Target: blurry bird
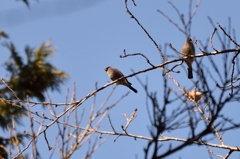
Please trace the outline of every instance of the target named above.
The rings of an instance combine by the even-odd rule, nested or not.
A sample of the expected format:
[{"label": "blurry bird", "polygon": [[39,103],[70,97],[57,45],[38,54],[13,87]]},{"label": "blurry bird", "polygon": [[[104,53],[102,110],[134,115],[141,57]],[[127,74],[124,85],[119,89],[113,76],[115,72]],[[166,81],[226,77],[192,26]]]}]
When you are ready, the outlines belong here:
[{"label": "blurry bird", "polygon": [[[123,76],[122,72],[115,68],[111,67],[107,67],[105,70],[112,81],[116,80],[122,77],[124,77],[124,74]],[[127,87],[136,93],[138,92],[138,91],[130,85],[133,85],[129,82],[128,81],[126,78],[123,78],[123,79],[117,82],[116,84],[119,85],[123,85]]]},{"label": "blurry bird", "polygon": [[[195,55],[195,49],[191,38],[188,38],[186,42],[184,44],[182,48],[182,57],[184,58],[191,57],[188,55]],[[192,69],[192,64],[194,60],[194,58],[187,58],[189,59],[184,59],[184,60],[186,63],[188,67],[188,78],[191,79],[193,78]]]},{"label": "blurry bird", "polygon": [[201,99],[204,94],[208,93],[208,91],[204,91],[204,92],[194,90],[190,90],[187,94],[188,99],[192,100],[196,102],[197,102]]}]

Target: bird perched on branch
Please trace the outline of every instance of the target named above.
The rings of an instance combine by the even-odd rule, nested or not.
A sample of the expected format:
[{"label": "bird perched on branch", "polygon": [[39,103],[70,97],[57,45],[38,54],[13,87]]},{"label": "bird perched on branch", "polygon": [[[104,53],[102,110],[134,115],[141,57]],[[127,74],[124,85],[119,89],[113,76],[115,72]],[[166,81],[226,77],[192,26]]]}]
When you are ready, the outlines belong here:
[{"label": "bird perched on branch", "polygon": [[[123,76],[122,72],[115,68],[111,67],[107,67],[105,70],[107,73],[109,77],[112,81],[116,80],[122,77],[124,77],[124,74]],[[119,85],[123,85],[127,87],[133,91],[133,92],[137,93],[138,91],[130,85],[133,85],[125,78],[123,78],[123,79],[117,82],[116,84]]]},{"label": "bird perched on branch", "polygon": [[187,94],[188,99],[193,100],[193,101],[198,102],[202,97],[204,95],[207,93],[208,93],[208,91],[204,91],[204,92],[194,90],[190,90]]},{"label": "bird perched on branch", "polygon": [[192,64],[194,60],[194,58],[189,58],[190,56],[188,55],[195,55],[195,49],[191,38],[188,38],[187,40],[182,47],[182,57],[184,58],[188,58],[183,60],[186,62],[186,63],[188,67],[188,78],[191,79],[193,78],[192,69]]}]

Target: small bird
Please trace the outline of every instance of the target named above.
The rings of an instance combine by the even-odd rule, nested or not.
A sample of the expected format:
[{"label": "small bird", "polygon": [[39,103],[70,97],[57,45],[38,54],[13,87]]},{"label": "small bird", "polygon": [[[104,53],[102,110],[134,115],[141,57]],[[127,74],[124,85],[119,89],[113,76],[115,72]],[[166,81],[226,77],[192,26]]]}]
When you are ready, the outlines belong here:
[{"label": "small bird", "polygon": [[196,102],[197,102],[201,99],[204,94],[208,93],[208,91],[202,91],[204,92],[194,90],[190,90],[187,94],[188,99],[192,100]]},{"label": "small bird", "polygon": [[[112,81],[116,80],[122,77],[124,77],[124,74],[123,76],[122,72],[115,68],[111,67],[107,67],[105,70],[107,73],[109,77]],[[138,91],[130,85],[133,85],[125,78],[123,78],[123,79],[117,82],[116,84],[119,85],[123,85],[127,87],[133,91],[133,92],[137,93]]]},{"label": "small bird", "polygon": [[[182,48],[182,57],[185,58],[189,57],[189,55],[195,55],[195,49],[191,38],[188,38],[186,42],[184,44]],[[194,58],[187,58],[189,59],[184,59],[184,60],[186,63],[188,67],[188,78],[191,79],[193,78],[192,69],[192,64],[194,60]]]}]

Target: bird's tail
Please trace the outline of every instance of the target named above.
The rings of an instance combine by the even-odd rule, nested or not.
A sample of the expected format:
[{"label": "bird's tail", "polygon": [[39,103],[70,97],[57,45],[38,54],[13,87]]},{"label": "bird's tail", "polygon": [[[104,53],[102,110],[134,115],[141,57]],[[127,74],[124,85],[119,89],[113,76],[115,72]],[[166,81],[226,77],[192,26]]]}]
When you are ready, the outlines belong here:
[{"label": "bird's tail", "polygon": [[192,79],[193,77],[192,70],[193,69],[189,67],[188,70],[188,79]]},{"label": "bird's tail", "polygon": [[134,92],[137,93],[138,91],[134,88],[131,86],[128,87]]}]

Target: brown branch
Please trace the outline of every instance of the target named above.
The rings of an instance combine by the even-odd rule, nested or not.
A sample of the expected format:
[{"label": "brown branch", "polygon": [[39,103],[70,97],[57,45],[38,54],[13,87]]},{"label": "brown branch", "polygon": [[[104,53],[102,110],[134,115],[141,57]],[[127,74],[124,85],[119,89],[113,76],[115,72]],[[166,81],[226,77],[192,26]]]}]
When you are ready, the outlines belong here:
[{"label": "brown branch", "polygon": [[219,27],[224,33],[236,46],[240,47],[240,45],[228,34],[226,32],[221,26],[220,23],[217,23],[217,24]]},{"label": "brown branch", "polygon": [[[127,122],[124,128],[123,124],[121,127],[124,133],[124,134],[128,134],[127,131],[126,131],[130,124],[137,116],[136,111],[137,113],[137,109],[135,109],[131,115],[131,116],[129,119],[126,114],[123,114],[123,115],[126,119]],[[118,135],[114,140],[115,143],[116,141],[121,135]]]},{"label": "brown branch", "polygon": [[125,7],[127,11],[127,12],[131,17],[132,18],[134,19],[141,28],[146,34],[154,44],[163,60],[166,61],[166,59],[163,54],[161,50],[156,42],[151,36],[148,32],[142,25],[138,20],[131,12],[128,8],[127,1],[129,0],[125,0]]},{"label": "brown branch", "polygon": [[210,37],[210,44],[214,51],[218,52],[217,49],[215,49],[214,45],[213,47],[212,39],[214,35],[217,30],[217,28],[215,28],[211,36]]},{"label": "brown branch", "polygon": [[51,150],[52,148],[49,144],[46,133],[46,131],[43,131],[44,135],[44,138],[48,146],[48,149]]},{"label": "brown branch", "polygon": [[22,101],[17,97],[17,95],[7,84],[3,78],[0,79],[1,81],[11,92],[18,101]]},{"label": "brown branch", "polygon": [[109,113],[108,116],[109,122],[110,124],[112,129],[116,134],[116,132],[112,124]]},{"label": "brown branch", "polygon": [[150,61],[145,55],[141,53],[127,54],[126,55],[126,51],[124,48],[124,56],[120,55],[120,58],[125,58],[129,56],[135,56],[139,55],[145,58],[148,64],[152,66],[153,68],[154,66]]},{"label": "brown branch", "polygon": [[240,52],[239,52],[233,57],[232,62],[232,68],[230,80],[231,84],[230,82],[231,90],[230,96],[234,95],[233,94],[233,86],[232,88],[233,84],[233,79],[235,67],[235,61],[238,56]]}]

